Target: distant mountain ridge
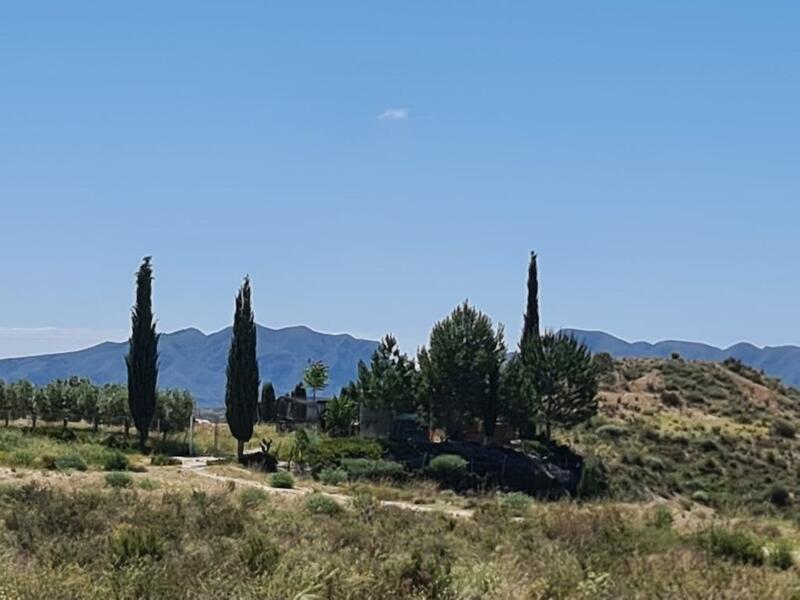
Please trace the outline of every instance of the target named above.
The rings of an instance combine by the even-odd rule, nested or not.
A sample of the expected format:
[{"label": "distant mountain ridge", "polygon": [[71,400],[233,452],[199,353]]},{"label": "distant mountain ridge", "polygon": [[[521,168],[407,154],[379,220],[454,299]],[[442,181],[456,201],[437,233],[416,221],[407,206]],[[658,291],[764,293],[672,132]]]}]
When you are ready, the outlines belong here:
[{"label": "distant mountain ridge", "polygon": [[730,357],[736,358],[753,367],[764,371],[768,376],[780,378],[785,384],[800,388],[800,346],[784,346],[759,348],[749,343],[740,343],[724,349],[701,343],[667,340],[653,344],[646,342],[628,342],[602,331],[589,331],[573,329],[562,330],[573,334],[590,348],[593,353],[607,352],[616,358],[667,358],[674,352],[678,352],[685,360],[722,361]]},{"label": "distant mountain ridge", "polygon": [[[272,381],[278,393],[289,391],[302,379],[302,374],[309,361],[321,360],[330,368],[330,382],[323,395],[338,393],[339,389],[356,377],[359,360],[368,361],[377,346],[377,341],[358,339],[348,334],[330,334],[320,333],[303,326],[273,329],[257,325],[258,359],[262,381]],[[190,390],[202,406],[217,407],[224,404],[227,357],[231,336],[231,327],[210,334],[191,328],[161,335],[159,346],[159,387],[175,387]],[[6,381],[26,379],[38,384],[75,375],[87,377],[97,384],[126,382],[124,357],[128,349],[128,342],[105,342],[89,348],[73,352],[0,360],[0,377]]]}]

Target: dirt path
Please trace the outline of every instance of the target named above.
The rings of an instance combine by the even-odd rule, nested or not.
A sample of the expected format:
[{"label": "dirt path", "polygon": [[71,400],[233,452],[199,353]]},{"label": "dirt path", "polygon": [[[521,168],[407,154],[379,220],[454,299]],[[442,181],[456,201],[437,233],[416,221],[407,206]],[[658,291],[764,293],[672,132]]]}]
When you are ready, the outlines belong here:
[{"label": "dirt path", "polygon": [[[274,488],[264,483],[250,480],[206,472],[206,468],[221,461],[213,457],[174,457],[181,462],[181,469],[198,476],[222,482],[231,482],[241,486],[261,489],[270,494],[287,496],[299,498],[315,492],[313,489],[301,487],[297,487],[289,489],[281,488]],[[461,518],[471,518],[474,514],[473,510],[442,506],[420,505],[410,502],[385,500],[379,502],[381,506],[395,507],[400,509],[423,513],[437,512]],[[326,492],[316,492],[328,497],[342,504],[347,505],[351,499],[349,495]]]}]

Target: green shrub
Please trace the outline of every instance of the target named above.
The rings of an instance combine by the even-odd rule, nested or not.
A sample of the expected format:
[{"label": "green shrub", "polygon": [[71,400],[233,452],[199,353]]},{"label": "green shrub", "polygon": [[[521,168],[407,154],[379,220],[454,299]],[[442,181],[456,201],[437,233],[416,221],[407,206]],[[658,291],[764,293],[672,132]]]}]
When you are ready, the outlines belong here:
[{"label": "green shrub", "polygon": [[521,492],[512,492],[507,494],[503,494],[499,496],[499,504],[504,508],[515,514],[522,514],[527,511],[532,501],[531,497]]},{"label": "green shrub", "polygon": [[700,535],[701,539],[706,548],[715,556],[743,564],[762,565],[764,561],[764,555],[760,544],[751,536],[741,531],[733,531],[722,528],[714,528]]},{"label": "green shrub", "polygon": [[176,466],[181,464],[180,460],[163,454],[154,454],[151,458],[150,462],[152,466]]},{"label": "green shrub", "polygon": [[446,477],[449,476],[460,475],[466,472],[469,462],[460,456],[452,454],[443,454],[433,458],[426,469],[432,474]]},{"label": "green shrub", "polygon": [[[113,561],[117,566],[142,559],[146,557],[156,560],[162,559],[164,552],[164,543],[160,536],[153,530],[134,527],[130,525],[122,525],[113,534],[110,542]],[[108,475],[122,475],[118,473],[112,473]]]},{"label": "green shrub", "polygon": [[152,480],[148,478],[143,478],[138,481],[138,487],[143,490],[150,491],[154,490],[158,488],[158,484]]},{"label": "green shrub", "polygon": [[674,408],[678,408],[682,406],[683,402],[679,394],[674,391],[663,391],[660,397],[663,404],[666,406]]},{"label": "green shrub", "polygon": [[133,480],[131,476],[123,472],[116,471],[105,474],[105,481],[108,486],[114,488],[127,488],[131,487]]},{"label": "green shrub", "polygon": [[608,424],[600,427],[596,430],[596,433],[601,436],[616,438],[621,437],[627,434],[627,429],[622,426],[612,424]]},{"label": "green shrub", "polygon": [[342,469],[346,471],[349,479],[370,479],[374,480],[385,479],[400,479],[404,474],[404,470],[402,465],[392,461],[379,460],[374,460],[363,458],[346,458],[341,460]]},{"label": "green shrub", "polygon": [[579,479],[576,492],[579,499],[586,499],[600,497],[608,493],[609,488],[608,477],[608,472],[604,464],[599,458],[590,456],[585,459],[582,467],[580,481]]},{"label": "green shrub", "polygon": [[664,471],[666,468],[664,461],[659,457],[652,455],[646,455],[643,459],[644,466],[654,471]]},{"label": "green shrub", "polygon": [[360,458],[378,460],[383,454],[383,447],[375,440],[349,437],[351,438],[322,438],[315,444],[306,448],[304,459],[314,472],[318,472],[325,468],[336,468],[344,458]]},{"label": "green shrub", "polygon": [[768,491],[768,499],[773,505],[779,508],[786,508],[791,502],[791,497],[789,492],[785,487],[776,484]]},{"label": "green shrub", "polygon": [[250,572],[257,575],[268,574],[274,572],[279,562],[280,558],[278,547],[273,543],[261,536],[255,535],[251,535],[246,540],[242,548],[240,553],[242,561],[247,567]]},{"label": "green shrub", "polygon": [[321,494],[315,493],[308,496],[305,503],[306,509],[313,514],[321,514],[329,516],[335,516],[344,512],[343,507],[337,502],[328,496]]},{"label": "green shrub", "polygon": [[697,490],[691,495],[691,499],[697,502],[702,504],[709,505],[711,501],[709,494],[703,490]]},{"label": "green shrub", "polygon": [[796,428],[794,424],[787,420],[782,418],[776,418],[772,424],[772,429],[775,434],[781,437],[789,439],[794,438],[796,434]]},{"label": "green shrub", "polygon": [[347,480],[347,472],[339,468],[325,468],[320,471],[318,477],[321,482],[326,485],[338,486]]},{"label": "green shrub", "polygon": [[661,506],[656,509],[651,516],[648,522],[649,525],[657,529],[670,529],[673,523],[674,519],[671,512],[665,507]]},{"label": "green shrub", "polygon": [[118,450],[114,450],[106,454],[102,464],[105,471],[127,471],[130,465],[128,457],[125,454]]},{"label": "green shrub", "polygon": [[380,507],[380,502],[374,495],[367,493],[359,493],[352,497],[351,498],[351,506],[361,521],[370,522]]},{"label": "green shrub", "polygon": [[284,471],[272,473],[270,480],[270,484],[273,488],[290,489],[294,487],[294,480],[291,474]]},{"label": "green shrub", "polygon": [[243,508],[252,510],[263,504],[267,498],[267,494],[263,489],[252,487],[248,487],[242,491],[239,497],[240,504]]},{"label": "green shrub", "polygon": [[782,570],[787,570],[793,567],[794,563],[793,552],[792,546],[784,540],[781,540],[776,543],[768,547],[767,561],[769,565]]},{"label": "green shrub", "polygon": [[56,458],[54,463],[55,469],[62,471],[69,470],[86,471],[88,467],[85,461],[80,455],[74,454],[68,454]]}]

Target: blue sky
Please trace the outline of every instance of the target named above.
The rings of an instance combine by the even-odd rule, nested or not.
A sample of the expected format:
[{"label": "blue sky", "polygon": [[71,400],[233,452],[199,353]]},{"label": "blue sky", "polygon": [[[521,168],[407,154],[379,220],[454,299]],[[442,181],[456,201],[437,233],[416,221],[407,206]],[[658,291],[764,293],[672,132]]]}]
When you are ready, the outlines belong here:
[{"label": "blue sky", "polygon": [[505,326],[513,343],[520,327],[528,253],[533,248],[540,254],[542,320],[546,326],[602,329],[629,339],[682,338],[724,345],[743,340],[764,344],[800,343],[798,245],[800,162],[800,6],[795,2],[436,2],[75,2],[5,3],[0,16],[0,357],[71,348],[127,333],[134,272],[142,255],[153,254],[156,273],[155,306],[162,331],[195,326],[210,332],[230,324],[235,291],[245,273],[252,276],[258,321],[274,327],[296,324],[373,338],[392,330],[408,352],[425,341],[431,325],[466,297]]}]

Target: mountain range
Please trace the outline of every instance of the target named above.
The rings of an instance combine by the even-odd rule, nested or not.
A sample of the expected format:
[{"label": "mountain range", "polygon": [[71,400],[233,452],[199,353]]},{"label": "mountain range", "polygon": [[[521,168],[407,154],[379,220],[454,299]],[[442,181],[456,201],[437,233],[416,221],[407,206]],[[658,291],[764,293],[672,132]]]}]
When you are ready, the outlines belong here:
[{"label": "mountain range", "polygon": [[606,352],[617,358],[668,358],[674,351],[687,360],[722,361],[730,357],[736,358],[753,367],[762,370],[769,376],[780,378],[785,384],[795,387],[800,387],[800,346],[781,346],[760,348],[748,343],[740,343],[724,349],[701,343],[678,341],[663,341],[653,344],[646,342],[638,342],[630,343],[601,331],[590,331],[567,329],[565,331],[573,334],[582,341],[595,353]]},{"label": "mountain range", "polygon": [[[333,394],[356,377],[358,361],[368,361],[377,346],[377,341],[359,339],[347,334],[327,334],[314,331],[304,326],[273,329],[258,325],[257,329],[259,353],[258,358],[262,381],[271,381],[278,393],[289,392],[302,378],[302,374],[310,360],[320,360],[330,367],[330,382],[323,395]],[[208,335],[197,329],[186,329],[162,335],[159,342],[160,362],[159,386],[189,389],[203,407],[218,407],[224,404],[227,353],[230,345],[231,327]],[[760,347],[742,343],[723,349],[700,343],[680,341],[664,341],[653,344],[645,342],[630,343],[604,332],[566,329],[588,345],[594,353],[607,352],[615,357],[666,358],[676,351],[687,360],[720,361],[733,356],[773,377],[778,377],[791,386],[800,387],[800,346]],[[90,378],[94,383],[123,383],[127,380],[124,359],[128,346],[127,342],[106,342],[87,349],[65,353],[0,360],[0,379],[7,381],[26,379],[42,385],[54,379],[77,375]]]},{"label": "mountain range", "polygon": [[[330,383],[321,395],[333,394],[356,377],[359,360],[369,361],[378,342],[358,339],[346,334],[335,335],[316,332],[304,326],[272,329],[258,325],[257,330],[258,361],[262,381],[271,381],[279,394],[290,391],[299,382],[309,361],[320,360],[330,368]],[[202,407],[217,407],[224,404],[227,357],[231,338],[231,327],[209,335],[192,328],[161,335],[159,343],[159,388],[173,387],[190,390]],[[0,378],[9,381],[24,379],[40,384],[74,375],[90,378],[95,384],[124,383],[127,379],[124,357],[128,349],[128,342],[105,342],[83,350],[65,353],[0,360]]]}]

